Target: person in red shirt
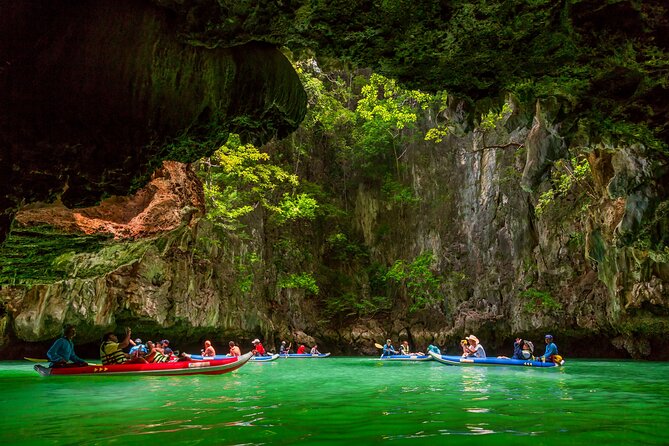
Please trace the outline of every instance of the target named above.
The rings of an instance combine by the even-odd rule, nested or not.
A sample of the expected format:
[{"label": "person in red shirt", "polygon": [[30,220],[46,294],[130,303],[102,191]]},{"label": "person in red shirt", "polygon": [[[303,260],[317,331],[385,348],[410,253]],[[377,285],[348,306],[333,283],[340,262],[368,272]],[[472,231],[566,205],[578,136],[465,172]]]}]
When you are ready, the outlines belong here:
[{"label": "person in red shirt", "polygon": [[306,352],[306,348],[302,343],[297,350],[297,354],[305,354]]},{"label": "person in red shirt", "polygon": [[254,344],[254,348],[253,350],[255,355],[258,356],[265,356],[266,352],[263,346],[259,340],[260,339],[254,339],[252,342],[253,346]]}]

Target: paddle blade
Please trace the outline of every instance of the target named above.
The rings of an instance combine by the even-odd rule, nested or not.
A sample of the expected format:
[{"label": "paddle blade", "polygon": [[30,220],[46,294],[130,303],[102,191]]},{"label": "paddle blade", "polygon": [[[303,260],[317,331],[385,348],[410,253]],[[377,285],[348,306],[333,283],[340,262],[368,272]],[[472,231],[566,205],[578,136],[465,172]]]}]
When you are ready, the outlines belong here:
[{"label": "paddle blade", "polygon": [[374,344],[376,348],[381,349],[383,349],[383,345],[379,344],[380,343],[376,343]]}]

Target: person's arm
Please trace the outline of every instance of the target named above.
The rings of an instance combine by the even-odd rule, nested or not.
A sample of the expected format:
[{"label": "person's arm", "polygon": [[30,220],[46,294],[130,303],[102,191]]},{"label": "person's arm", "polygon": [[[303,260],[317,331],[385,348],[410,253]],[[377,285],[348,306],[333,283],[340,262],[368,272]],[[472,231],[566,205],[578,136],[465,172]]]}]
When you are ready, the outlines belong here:
[{"label": "person's arm", "polygon": [[119,342],[118,347],[120,349],[122,349],[128,346],[130,342],[131,333],[131,329],[128,327],[126,327],[126,331],[125,338],[124,337],[123,341]]},{"label": "person's arm", "polygon": [[544,354],[544,355],[540,358],[544,360],[548,358],[552,355],[558,354],[557,353],[557,349],[554,343],[553,343],[546,345],[546,350]]},{"label": "person's arm", "polygon": [[78,364],[87,365],[86,361],[85,361],[76,355],[73,346],[71,352],[69,359],[71,361]]}]

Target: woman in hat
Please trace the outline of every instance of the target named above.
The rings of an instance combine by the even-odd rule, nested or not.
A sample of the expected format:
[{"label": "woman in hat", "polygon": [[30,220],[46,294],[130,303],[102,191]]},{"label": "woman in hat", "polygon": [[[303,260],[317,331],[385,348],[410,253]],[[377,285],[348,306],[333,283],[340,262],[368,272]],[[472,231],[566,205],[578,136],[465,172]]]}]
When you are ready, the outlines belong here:
[{"label": "woman in hat", "polygon": [[479,342],[478,337],[471,335],[465,338],[469,344],[467,348],[468,352],[467,356],[472,356],[478,358],[486,358],[486,354],[484,348]]}]

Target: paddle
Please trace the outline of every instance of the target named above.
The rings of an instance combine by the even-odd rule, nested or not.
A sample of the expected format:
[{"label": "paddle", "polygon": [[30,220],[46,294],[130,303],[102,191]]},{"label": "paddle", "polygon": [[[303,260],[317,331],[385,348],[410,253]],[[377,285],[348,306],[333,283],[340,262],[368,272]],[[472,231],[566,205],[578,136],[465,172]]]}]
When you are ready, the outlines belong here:
[{"label": "paddle", "polygon": [[[49,362],[49,360],[48,359],[40,358],[36,358],[24,357],[24,361],[25,360],[32,362],[39,363]],[[89,366],[101,366],[101,364],[92,363],[88,363]]]},{"label": "paddle", "polygon": [[379,344],[380,343],[376,343],[374,344],[376,348],[381,349],[383,349],[383,345]]}]

